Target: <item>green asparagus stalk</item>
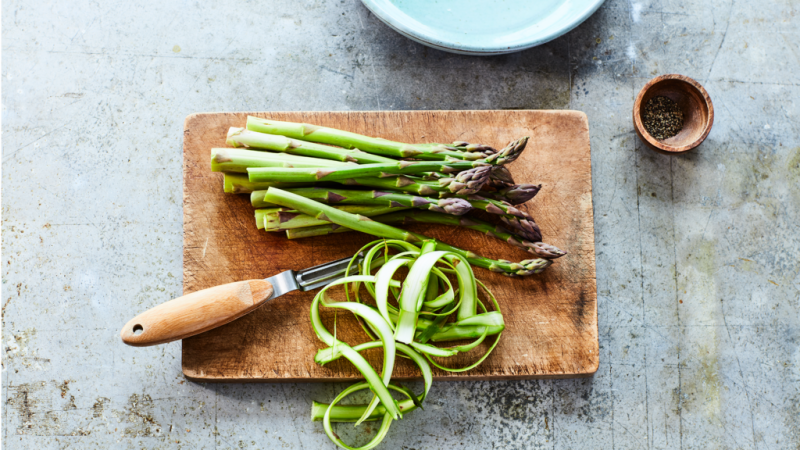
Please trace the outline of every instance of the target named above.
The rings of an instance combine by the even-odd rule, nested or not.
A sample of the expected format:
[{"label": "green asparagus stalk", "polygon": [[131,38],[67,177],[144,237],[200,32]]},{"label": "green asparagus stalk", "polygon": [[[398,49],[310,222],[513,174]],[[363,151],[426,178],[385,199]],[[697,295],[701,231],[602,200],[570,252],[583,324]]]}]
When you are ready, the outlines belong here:
[{"label": "green asparagus stalk", "polygon": [[227,144],[236,147],[244,147],[258,149],[264,149],[283,152],[290,154],[347,162],[353,162],[361,164],[394,162],[393,159],[361,151],[357,149],[346,149],[288,138],[280,135],[260,133],[242,128],[231,127],[227,136]]},{"label": "green asparagus stalk", "polygon": [[[355,149],[351,150],[292,139],[283,136],[260,133],[242,128],[229,128],[227,143],[234,147],[242,147],[271,150],[281,152],[285,155],[299,155],[305,157],[343,162],[351,162],[361,164],[388,163],[397,163],[395,159],[368,153]],[[428,180],[436,180],[440,178],[446,178],[446,175],[436,172],[421,173]],[[252,167],[282,167],[278,165],[255,165]],[[316,167],[312,165],[295,165],[295,167]],[[329,166],[326,164],[319,164],[316,166]]]},{"label": "green asparagus stalk", "polygon": [[[472,217],[457,217],[445,214],[426,211],[406,210],[370,216],[374,221],[387,224],[394,223],[406,224],[423,223],[428,223],[464,227],[504,241],[513,246],[543,258],[556,259],[567,253],[552,245],[540,242],[533,242],[515,234],[506,229]],[[305,224],[296,226],[287,226],[283,227],[289,239],[296,239],[350,231],[351,229],[328,222],[317,221],[306,215],[306,220],[294,222],[290,225]],[[277,212],[271,216],[277,216]]]},{"label": "green asparagus stalk", "polygon": [[272,208],[256,209],[254,214],[256,223],[258,229],[265,229],[265,220],[268,215],[276,213],[283,211],[289,211],[289,208],[278,207],[276,208]]},{"label": "green asparagus stalk", "polygon": [[413,193],[424,196],[447,196],[452,194],[447,186],[441,184],[437,181],[424,180],[416,177],[402,176],[388,178],[370,177],[363,177],[339,180],[335,182],[349,186],[361,186],[389,190],[394,190]]},{"label": "green asparagus stalk", "polygon": [[466,193],[471,192],[475,194],[470,186],[465,187],[461,182],[453,182],[454,178],[448,177],[433,181],[413,176],[407,176],[402,175],[395,177],[384,178],[374,177],[361,177],[332,181],[335,183],[351,186],[362,186],[381,189],[395,190],[413,193],[420,195],[427,196],[447,197],[453,195],[471,195]]},{"label": "green asparagus stalk", "polygon": [[[336,209],[332,207],[277,188],[269,188],[265,197],[266,201],[297,210],[321,220],[325,220],[365,233],[385,238],[403,240],[407,242],[420,242],[431,239],[420,234],[410,232],[374,221],[364,216],[351,214]],[[539,273],[551,264],[551,260],[540,258],[525,260],[518,263],[501,260],[494,260],[480,256],[470,251],[466,251],[441,242],[437,240],[436,245],[437,250],[453,252],[466,258],[470,264],[510,276],[521,276]]]},{"label": "green asparagus stalk", "polygon": [[342,184],[366,186],[376,188],[399,190],[427,196],[437,194],[441,197],[452,195],[470,195],[478,193],[480,189],[487,179],[486,175],[488,167],[479,167],[461,172],[452,177],[446,177],[433,181],[401,175],[396,177],[385,178],[375,177],[361,177],[335,181]]},{"label": "green asparagus stalk", "polygon": [[[284,208],[271,208],[267,209],[259,209],[255,210],[257,224],[259,229],[263,228],[267,231],[281,231],[298,228],[311,227],[320,225],[329,224],[329,222],[317,219],[302,213],[296,210],[288,210]],[[408,207],[357,205],[337,205],[333,208],[353,214],[359,214],[368,217],[383,215],[408,209]]]},{"label": "green asparagus stalk", "polygon": [[[418,174],[426,172],[435,172],[454,173],[487,165],[480,161],[451,161],[447,162],[431,161],[401,161],[393,163],[357,165],[353,164],[341,167],[299,168],[251,167],[247,169],[251,181],[271,181],[306,182],[344,180],[349,178],[368,177],[391,177],[407,174]],[[475,175],[489,176],[485,173],[479,172]]]},{"label": "green asparagus stalk", "polygon": [[[414,208],[456,215],[463,215],[472,209],[468,201],[458,198],[437,199],[421,197],[395,192],[346,190],[325,188],[299,188],[287,190],[292,194],[328,204],[340,204],[365,205]],[[266,208],[280,206],[265,199],[267,192],[263,191],[254,191],[251,195],[251,203],[258,208]]]},{"label": "green asparagus stalk", "polygon": [[[400,176],[388,178],[363,177],[332,181],[333,183],[351,186],[363,186],[373,188],[389,190],[395,190],[414,193],[423,196],[438,196],[442,197],[452,195],[451,188],[449,187],[450,181],[445,179],[432,181],[411,176]],[[224,176],[224,189],[226,193],[250,193],[256,190],[265,190],[271,187],[278,187],[283,188],[313,186],[318,183],[297,183],[272,181],[250,182],[248,176],[239,173],[227,172]],[[498,200],[506,199],[495,192],[480,191],[476,193],[483,197],[496,196]],[[457,184],[454,188],[458,188]]]},{"label": "green asparagus stalk", "polygon": [[277,205],[270,203],[265,201],[264,198],[266,194],[266,190],[255,190],[250,195],[251,204],[254,208],[258,209],[271,208],[275,208]]},{"label": "green asparagus stalk", "polygon": [[[243,194],[250,193],[257,190],[261,190],[265,193],[269,187],[275,187],[286,188],[310,186],[310,183],[296,183],[274,182],[258,182],[256,183],[250,182],[246,174],[236,173],[224,173],[224,193]],[[261,195],[261,199],[263,200],[263,195]]]},{"label": "green asparagus stalk", "polygon": [[[234,147],[242,147],[271,150],[294,155],[361,164],[386,163],[397,163],[395,159],[364,152],[357,149],[346,149],[292,139],[283,136],[260,133],[242,128],[229,128],[227,143]],[[423,173],[425,179],[434,180],[441,178],[446,178],[446,175],[438,172]],[[295,166],[299,167],[314,167],[312,166]]]},{"label": "green asparagus stalk", "polygon": [[[499,215],[500,220],[513,230],[515,234],[519,235],[532,242],[537,242],[543,240],[539,227],[528,214],[504,202],[476,196],[458,198],[459,202],[454,202],[455,198],[439,199],[434,199],[393,192],[379,191],[366,191],[344,190],[318,187],[316,188],[287,188],[289,192],[320,202],[332,204],[354,204],[404,206],[444,213],[455,215],[463,215],[472,208],[481,209],[490,213]],[[265,191],[254,191],[251,195],[251,203],[256,208],[267,208],[279,206],[264,199]]]},{"label": "green asparagus stalk", "polygon": [[[211,170],[215,172],[231,172],[246,173],[249,167],[296,168],[346,167],[355,166],[350,163],[278,153],[225,148],[211,148]],[[263,181],[274,181],[272,180],[259,180]]]},{"label": "green asparagus stalk", "polygon": [[[314,226],[289,229],[285,230],[287,238],[291,240],[322,236],[345,232],[350,232],[355,230],[325,221],[321,221],[325,223]],[[392,223],[392,222],[385,220],[375,220],[384,223]]]},{"label": "green asparagus stalk", "polygon": [[470,147],[466,142],[455,142],[466,145],[424,144],[409,144],[371,137],[336,129],[301,123],[285,122],[248,116],[246,129],[269,134],[280,135],[299,140],[334,145],[350,149],[356,148],[365,152],[398,158],[412,158],[426,160],[444,160],[448,157],[469,160],[476,160],[484,158],[494,153],[490,147],[486,146]]},{"label": "green asparagus stalk", "polygon": [[[249,193],[255,190],[265,190],[270,187],[299,187],[335,184],[347,186],[360,186],[383,190],[393,190],[416,194],[422,196],[448,197],[455,194],[450,191],[449,182],[431,181],[409,176],[401,176],[388,178],[368,177],[363,177],[320,183],[265,182],[259,182],[251,183],[246,175],[225,173],[226,192]],[[252,189],[252,186],[263,186],[261,189]],[[454,189],[458,189],[459,185],[454,185]],[[478,193],[486,194],[482,190]]]},{"label": "green asparagus stalk", "polygon": [[[500,220],[516,234],[531,242],[538,242],[542,240],[541,231],[533,219],[526,213],[505,202],[474,196],[458,198],[459,202],[453,202],[454,198],[438,199],[419,197],[401,193],[381,191],[365,191],[345,190],[317,187],[315,188],[286,188],[291,193],[325,203],[360,204],[376,205],[405,206],[456,215],[463,215],[472,208],[484,210],[490,213],[499,215]],[[264,199],[266,192],[258,190],[251,193],[251,203],[256,208],[267,208],[279,206]]]}]

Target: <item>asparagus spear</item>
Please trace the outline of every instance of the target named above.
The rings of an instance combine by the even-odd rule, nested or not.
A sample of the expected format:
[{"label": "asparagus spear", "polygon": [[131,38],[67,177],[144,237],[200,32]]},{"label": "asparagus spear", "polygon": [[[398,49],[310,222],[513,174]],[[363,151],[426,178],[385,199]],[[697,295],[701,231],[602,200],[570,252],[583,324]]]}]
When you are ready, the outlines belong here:
[{"label": "asparagus spear", "polygon": [[[284,136],[260,133],[242,128],[233,128],[229,128],[227,143],[234,147],[243,147],[272,150],[291,154],[324,159],[363,164],[378,163],[394,163],[395,159],[363,152],[357,149],[346,149],[297,140],[288,138]],[[434,180],[446,177],[445,175],[437,172],[424,173],[425,178]]]},{"label": "asparagus spear", "polygon": [[[259,209],[255,210],[257,225],[259,229],[263,228],[267,231],[281,231],[298,228],[314,227],[320,225],[330,224],[329,222],[320,220],[302,213],[296,210],[290,210],[283,208],[272,208],[268,209]],[[373,205],[337,205],[333,208],[353,214],[359,214],[368,217],[378,216],[409,209],[409,207],[402,207]]]},{"label": "asparagus spear", "polygon": [[[293,185],[309,186],[313,183],[301,183],[269,181],[250,182],[247,176],[234,175],[235,172],[245,172],[247,167],[283,167],[291,165],[297,167],[314,167],[336,165],[348,167],[353,165],[337,162],[281,154],[233,149],[212,149],[212,171],[225,171],[225,193],[248,193],[254,190],[265,190],[269,187],[289,187]],[[361,177],[332,181],[340,184],[365,186],[383,189],[401,190],[427,196],[439,193],[464,195],[475,194],[482,186],[482,181],[486,181],[486,168],[482,166],[460,172],[451,177],[446,177],[433,181],[410,176],[401,176],[388,178],[370,177]],[[509,196],[501,196],[497,193],[489,193],[481,191],[485,195],[499,196],[500,199],[504,198],[513,199]],[[519,185],[516,189],[524,189],[534,185]]]},{"label": "asparagus spear", "polygon": [[[273,139],[294,141],[288,145],[290,150],[283,153],[225,149],[212,149],[211,170],[218,172],[247,172],[247,167],[322,167],[341,166],[346,163],[375,164],[397,164],[398,160],[353,150],[349,150],[290,139],[286,137],[260,133],[239,128],[230,128],[227,142],[235,147],[241,144],[230,136],[236,130],[245,130],[241,133],[248,133]],[[427,180],[441,180],[449,182],[447,175],[439,172],[421,172],[420,176]],[[219,164],[215,159],[213,153],[219,153],[222,160],[225,164]],[[302,152],[294,152],[301,148],[292,146],[303,144]],[[270,145],[279,151],[283,151],[280,145]],[[304,146],[315,146],[320,148],[308,149]],[[477,177],[472,177],[467,180],[474,181]],[[266,143],[260,147],[269,147]],[[359,152],[354,156],[349,153]],[[460,177],[466,179],[466,174]],[[363,153],[367,158],[361,157]],[[478,184],[473,182],[470,186]],[[235,134],[238,138],[241,134]]]},{"label": "asparagus spear", "polygon": [[[251,183],[246,174],[236,173],[224,173],[224,192],[227,193],[241,194],[250,193],[256,190],[261,190],[265,193],[269,187],[279,187],[283,188],[302,187],[309,186],[311,183],[296,183],[274,182],[263,182]],[[263,199],[263,195],[261,195],[261,199]]]},{"label": "asparagus spear", "polygon": [[[517,234],[532,242],[542,241],[542,236],[538,226],[528,214],[507,203],[499,201],[476,196],[441,199],[436,199],[414,196],[395,192],[344,190],[318,187],[316,188],[287,188],[288,192],[325,203],[383,205],[406,206],[457,215],[462,215],[473,208],[480,209],[499,216],[500,220],[513,230]],[[251,195],[251,204],[257,208],[268,208],[278,206],[264,199],[266,192],[262,191],[254,191]],[[451,200],[460,200],[455,203]]]},{"label": "asparagus spear", "polygon": [[[463,216],[459,217],[427,211],[405,210],[378,215],[370,216],[374,221],[382,223],[400,223],[404,224],[425,223],[430,223],[463,227],[477,231],[506,242],[521,249],[547,259],[555,259],[567,253],[550,244],[529,241],[512,233],[506,229],[475,218]],[[295,221],[289,226],[282,227],[286,232],[288,239],[294,239],[351,231],[351,229],[335,224],[327,222],[319,222],[309,216],[303,216],[307,219]],[[274,216],[285,213],[274,213]]]},{"label": "asparagus spear", "polygon": [[399,158],[411,158],[427,160],[444,160],[448,157],[469,160],[481,159],[495,153],[491,147],[485,146],[469,147],[469,143],[461,142],[453,143],[466,145],[427,144],[409,144],[370,137],[350,132],[308,124],[285,122],[248,116],[246,129],[268,134],[281,135],[300,140],[335,145],[350,149],[356,148],[365,152]]},{"label": "asparagus spear", "polygon": [[243,147],[272,150],[298,155],[347,162],[353,162],[362,164],[392,162],[393,159],[361,151],[357,149],[346,149],[293,139],[278,135],[261,133],[243,128],[231,127],[227,136],[227,144],[236,147]]},{"label": "asparagus spear", "polygon": [[[249,167],[295,168],[346,167],[354,166],[354,164],[336,161],[285,154],[226,148],[211,148],[211,170],[215,172],[233,172],[246,173]],[[273,180],[259,180],[263,181],[275,181]]]},{"label": "asparagus spear", "polygon": [[[453,173],[487,165],[481,161],[451,161],[447,162],[431,161],[401,161],[393,163],[356,165],[352,164],[347,166],[309,168],[251,167],[247,169],[251,181],[275,181],[308,182],[342,180],[350,178],[365,177],[389,177],[404,174],[418,174],[426,172],[436,172]],[[484,177],[488,176],[488,172],[478,172]]]},{"label": "asparagus spear", "polygon": [[[289,193],[316,201],[331,204],[344,204],[367,205],[416,208],[455,215],[463,215],[473,208],[467,200],[458,198],[433,199],[395,192],[346,190],[325,188],[297,188],[288,190]],[[251,203],[256,207],[273,207],[277,205],[265,198],[267,193],[263,191],[254,191],[251,195]]]},{"label": "asparagus spear", "polygon": [[473,169],[462,171],[452,177],[441,178],[436,181],[431,181],[413,177],[401,176],[388,178],[372,177],[361,177],[335,181],[346,185],[356,185],[412,192],[422,195],[433,195],[437,193],[441,197],[447,196],[451,194],[462,195],[476,194],[480,189],[487,179],[488,167],[478,167]]},{"label": "asparagus spear", "polygon": [[[395,190],[425,196],[443,197],[470,192],[471,188],[461,188],[460,184],[451,182],[451,180],[435,181],[424,180],[416,177],[399,176],[390,178],[363,177],[332,181],[331,183],[349,186],[361,186],[383,190]],[[270,187],[302,187],[319,185],[320,183],[267,182],[255,182],[251,183],[246,175],[231,173],[225,173],[225,192],[248,193],[258,190],[265,190]],[[480,191],[479,193],[489,195],[491,194]]]},{"label": "asparagus spear", "polygon": [[[468,195],[478,193],[468,184],[466,185],[452,177],[444,178],[434,181],[423,179],[413,176],[401,176],[387,178],[373,177],[362,177],[339,180],[334,180],[331,182],[349,186],[362,186],[381,189],[402,191],[416,194],[424,196],[430,196],[447,197],[454,194],[459,195]],[[466,175],[460,179],[467,179]],[[474,183],[480,183],[476,180]]]},{"label": "asparagus spear", "polygon": [[[420,242],[431,239],[423,235],[406,231],[374,221],[364,216],[350,214],[326,205],[277,188],[269,188],[264,200],[298,210],[308,215],[362,232],[380,237],[403,240],[410,242]],[[539,273],[551,264],[551,260],[540,258],[525,260],[517,263],[501,260],[494,260],[480,256],[470,251],[466,251],[441,242],[436,240],[436,250],[449,251],[455,253],[467,259],[470,264],[510,276],[521,276]]]}]

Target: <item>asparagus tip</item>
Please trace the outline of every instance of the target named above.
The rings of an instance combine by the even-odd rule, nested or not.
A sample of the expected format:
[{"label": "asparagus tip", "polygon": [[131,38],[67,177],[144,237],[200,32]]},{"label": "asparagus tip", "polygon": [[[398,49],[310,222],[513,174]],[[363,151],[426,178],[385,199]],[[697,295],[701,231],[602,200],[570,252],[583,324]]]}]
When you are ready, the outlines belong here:
[{"label": "asparagus tip", "polygon": [[535,253],[543,258],[554,259],[558,258],[567,254],[568,253],[552,245],[546,243],[540,242],[535,242],[530,246]]}]

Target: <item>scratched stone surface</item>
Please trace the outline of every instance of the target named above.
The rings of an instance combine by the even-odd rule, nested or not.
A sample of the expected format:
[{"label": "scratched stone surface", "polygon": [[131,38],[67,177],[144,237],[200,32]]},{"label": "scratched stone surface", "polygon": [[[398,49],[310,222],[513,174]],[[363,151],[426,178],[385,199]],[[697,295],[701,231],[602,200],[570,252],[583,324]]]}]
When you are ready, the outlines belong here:
[{"label": "scratched stone surface", "polygon": [[[4,449],[271,448],[304,449],[331,448],[319,424],[308,421],[311,400],[329,400],[345,386],[337,384],[193,384],[181,376],[179,343],[137,350],[120,344],[118,329],[134,314],[181,294],[181,152],[183,119],[190,113],[204,111],[542,108],[582,110],[589,115],[592,145],[601,363],[593,379],[436,383],[425,408],[392,427],[382,449],[496,448],[800,449],[800,16],[797,1],[608,0],[594,16],[568,34],[540,47],[503,57],[465,57],[428,49],[393,32],[354,0],[339,1],[97,2],[78,0],[68,2],[2,1],[2,399]],[[630,110],[639,88],[652,76],[675,71],[704,83],[716,107],[716,122],[706,142],[696,152],[670,158],[645,149],[632,131]],[[339,434],[362,444],[374,426],[359,428],[337,426]]]}]

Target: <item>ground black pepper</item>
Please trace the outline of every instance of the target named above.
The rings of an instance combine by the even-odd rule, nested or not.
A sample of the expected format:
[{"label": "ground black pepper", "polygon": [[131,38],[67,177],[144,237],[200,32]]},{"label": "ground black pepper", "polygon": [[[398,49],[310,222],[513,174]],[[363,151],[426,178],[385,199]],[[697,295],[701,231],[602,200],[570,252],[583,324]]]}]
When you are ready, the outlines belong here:
[{"label": "ground black pepper", "polygon": [[683,115],[677,103],[667,97],[661,96],[652,97],[646,104],[642,116],[643,125],[650,135],[659,140],[663,140],[677,135],[683,127]]}]

